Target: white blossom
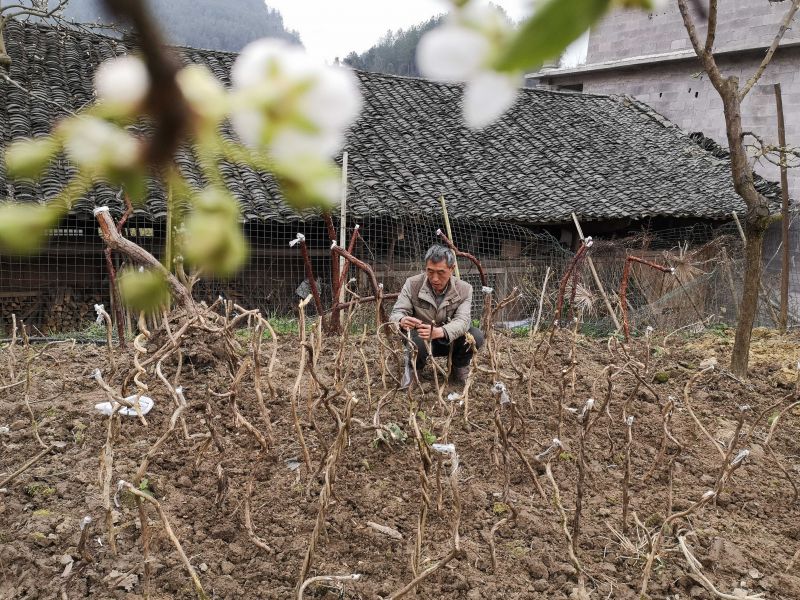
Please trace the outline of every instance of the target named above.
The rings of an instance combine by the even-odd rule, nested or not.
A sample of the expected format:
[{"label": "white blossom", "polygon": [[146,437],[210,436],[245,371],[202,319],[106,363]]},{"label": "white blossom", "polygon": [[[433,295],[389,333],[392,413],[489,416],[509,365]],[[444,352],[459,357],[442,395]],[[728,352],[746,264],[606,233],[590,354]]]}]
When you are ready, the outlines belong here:
[{"label": "white blossom", "polygon": [[503,115],[513,104],[517,97],[519,85],[518,78],[514,75],[492,71],[482,71],[469,80],[463,96],[463,112],[466,122],[472,127],[478,129],[485,127]]},{"label": "white blossom", "polygon": [[231,121],[238,135],[248,145],[267,150],[275,159],[282,162],[309,157],[331,157],[341,148],[347,128],[357,116],[361,106],[361,95],[355,75],[347,69],[327,67],[316,62],[301,49],[280,40],[261,39],[246,46],[233,65],[231,77],[235,97]]},{"label": "white blossom", "polygon": [[420,71],[428,77],[441,81],[459,82],[468,80],[481,70],[484,65],[485,59],[490,50],[489,40],[481,33],[456,24],[444,24],[422,37],[417,48],[417,60]]},{"label": "white blossom", "polygon": [[115,58],[105,61],[99,66],[95,74],[94,84],[99,101],[116,107],[125,112],[129,112],[142,105],[149,91],[150,85],[149,75],[143,61],[137,57],[128,55]]},{"label": "white blossom", "polygon": [[135,166],[140,157],[140,144],[135,138],[124,130],[100,118],[84,115],[66,121],[60,126],[59,130],[64,139],[64,147],[68,158],[81,168],[99,171],[111,169],[120,170],[127,170]]},{"label": "white blossom", "polygon": [[483,128],[501,116],[515,101],[523,78],[520,72],[507,73],[494,70],[492,64],[512,32],[511,26],[504,14],[496,7],[477,0],[471,0],[453,6],[449,15],[442,25],[424,35],[417,47],[417,61],[421,72],[427,77],[440,81],[451,81],[465,82],[463,102],[463,115],[467,124],[474,129]]},{"label": "white blossom", "polygon": [[206,67],[199,65],[190,65],[180,71],[176,76],[176,80],[181,91],[195,113],[214,122],[221,120],[226,115],[228,108],[228,99],[226,90],[221,83]]}]

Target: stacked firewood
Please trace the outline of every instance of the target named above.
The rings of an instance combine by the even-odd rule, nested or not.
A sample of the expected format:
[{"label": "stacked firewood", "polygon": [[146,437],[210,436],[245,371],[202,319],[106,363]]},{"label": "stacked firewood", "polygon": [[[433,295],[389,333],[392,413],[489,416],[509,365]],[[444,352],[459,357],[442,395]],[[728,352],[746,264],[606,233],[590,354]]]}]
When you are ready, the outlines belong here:
[{"label": "stacked firewood", "polygon": [[77,293],[69,288],[58,290],[47,312],[43,317],[42,330],[48,332],[70,332],[83,330],[94,321],[95,317],[94,305],[97,300],[84,294]]}]

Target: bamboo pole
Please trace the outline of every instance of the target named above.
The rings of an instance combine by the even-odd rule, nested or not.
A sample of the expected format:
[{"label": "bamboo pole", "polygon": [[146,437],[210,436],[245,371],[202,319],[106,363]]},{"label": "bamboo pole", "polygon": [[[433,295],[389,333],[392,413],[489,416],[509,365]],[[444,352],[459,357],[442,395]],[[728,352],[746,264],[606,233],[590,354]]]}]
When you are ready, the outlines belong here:
[{"label": "bamboo pole", "polygon": [[[621,324],[617,318],[594,265],[591,256],[587,256],[587,261],[594,280],[600,294],[603,299],[609,314],[611,317],[617,330],[621,329]],[[571,215],[580,239],[584,242],[585,238],[581,226],[576,215],[573,211]]]},{"label": "bamboo pole", "polygon": [[[445,199],[441,193],[439,199],[442,209],[447,235],[451,241],[453,237],[450,223]],[[455,266],[455,277],[460,280],[460,272],[457,260],[456,259]]]},{"label": "bamboo pole", "polygon": [[[340,210],[339,241],[339,246],[344,248],[346,243],[346,218],[347,196],[348,162],[348,152],[344,151],[342,157],[342,184]],[[339,291],[338,303],[343,303],[345,298],[345,286],[341,285]],[[339,268],[340,276],[344,276],[345,262],[345,258],[340,256]]]},{"label": "bamboo pole", "polygon": [[781,149],[780,154],[780,173],[782,197],[781,213],[782,217],[782,256],[780,292],[779,330],[785,333],[788,323],[789,277],[789,203],[788,180],[786,156],[786,141],[784,115],[780,83],[774,83],[774,90],[776,102],[777,122],[779,145]]}]

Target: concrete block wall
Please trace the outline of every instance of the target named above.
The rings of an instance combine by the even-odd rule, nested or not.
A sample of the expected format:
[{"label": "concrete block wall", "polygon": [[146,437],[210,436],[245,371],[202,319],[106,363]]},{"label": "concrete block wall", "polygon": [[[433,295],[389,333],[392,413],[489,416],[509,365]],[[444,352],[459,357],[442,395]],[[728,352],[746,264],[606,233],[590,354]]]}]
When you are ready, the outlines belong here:
[{"label": "concrete block wall", "polygon": [[[651,64],[640,68],[590,73],[558,78],[556,84],[582,83],[585,93],[630,95],[647,104],[676,124],[687,131],[701,131],[725,147],[728,147],[721,99],[696,60],[687,60],[666,64]],[[767,143],[777,144],[777,122],[773,83],[781,82],[785,116],[787,144],[800,147],[800,48],[785,48],[778,51],[758,84],[749,94],[742,105],[743,128],[759,134]],[[723,73],[737,75],[742,82],[754,72],[761,58],[755,55],[718,59]],[[763,161],[755,166],[757,172],[770,179],[779,181],[779,168]],[[800,199],[800,168],[789,170],[790,192],[793,198]]]},{"label": "concrete block wall", "polygon": [[[591,64],[691,49],[677,4],[674,0],[658,12],[649,13],[639,10],[613,11],[598,25],[591,30],[588,49],[587,64]],[[715,47],[717,51],[743,47],[752,48],[769,46],[787,9],[789,1],[749,0],[718,0],[718,23]],[[794,28],[787,31],[784,41],[800,41],[800,23],[796,19]],[[699,33],[705,38],[705,29],[700,19],[696,19]]]}]

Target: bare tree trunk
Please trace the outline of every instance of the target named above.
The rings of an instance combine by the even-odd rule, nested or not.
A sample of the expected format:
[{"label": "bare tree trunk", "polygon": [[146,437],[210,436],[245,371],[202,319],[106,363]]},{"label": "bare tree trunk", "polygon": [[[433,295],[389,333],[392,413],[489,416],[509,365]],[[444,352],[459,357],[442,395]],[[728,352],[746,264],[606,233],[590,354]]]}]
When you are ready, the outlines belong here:
[{"label": "bare tree trunk", "polygon": [[763,243],[764,232],[763,228],[751,228],[749,222],[746,227],[747,239],[745,246],[745,271],[741,302],[730,366],[731,371],[737,376],[745,377],[747,373],[751,335],[758,307],[759,283],[761,278]]},{"label": "bare tree trunk", "polygon": [[737,376],[745,377],[747,373],[751,335],[757,313],[759,296],[759,285],[762,273],[762,256],[764,235],[769,222],[769,207],[766,199],[755,189],[752,170],[748,161],[744,144],[738,78],[732,76],[722,81],[718,89],[723,102],[731,164],[731,171],[735,190],[742,198],[748,208],[745,220],[746,243],[745,248],[745,271],[742,295],[730,368]]},{"label": "bare tree trunk", "polygon": [[770,222],[768,201],[755,189],[752,171],[748,162],[743,137],[741,113],[741,103],[763,74],[800,7],[800,0],[792,0],[783,18],[770,47],[756,70],[740,90],[738,77],[724,77],[717,64],[713,52],[717,22],[718,0],[709,0],[708,5],[706,40],[702,42],[689,8],[689,0],[676,0],[690,41],[710,81],[722,99],[730,154],[732,176],[735,190],[743,199],[747,207],[745,226],[747,239],[745,245],[746,264],[743,292],[730,368],[737,376],[746,377],[751,334],[757,311],[759,286],[762,269],[762,251],[764,234]]}]

